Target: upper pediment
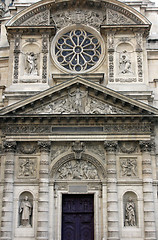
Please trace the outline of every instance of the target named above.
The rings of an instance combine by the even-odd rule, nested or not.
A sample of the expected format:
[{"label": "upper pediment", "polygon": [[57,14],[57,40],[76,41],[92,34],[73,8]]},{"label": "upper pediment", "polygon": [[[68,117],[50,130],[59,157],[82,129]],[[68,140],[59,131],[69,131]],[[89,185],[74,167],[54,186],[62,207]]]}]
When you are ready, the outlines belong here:
[{"label": "upper pediment", "polygon": [[16,15],[7,23],[7,27],[26,26],[55,26],[56,29],[60,29],[66,26],[74,24],[83,24],[88,25],[97,29],[99,29],[101,25],[138,25],[136,24],[143,25],[150,25],[150,23],[142,14],[138,12],[134,9],[121,2],[114,0],[106,1],[108,0],[100,1],[84,1],[80,0],[74,1],[73,0],[61,1],[44,0],[34,4],[20,12]]},{"label": "upper pediment", "polygon": [[74,114],[99,115],[103,114],[106,115],[141,115],[158,114],[158,109],[152,107],[143,103],[129,98],[123,95],[105,87],[82,78],[78,76],[71,80],[55,86],[38,94],[9,106],[4,108],[0,110],[0,115],[2,116],[7,115],[11,116],[16,115],[20,116],[27,115],[35,116],[55,114],[70,115]]}]

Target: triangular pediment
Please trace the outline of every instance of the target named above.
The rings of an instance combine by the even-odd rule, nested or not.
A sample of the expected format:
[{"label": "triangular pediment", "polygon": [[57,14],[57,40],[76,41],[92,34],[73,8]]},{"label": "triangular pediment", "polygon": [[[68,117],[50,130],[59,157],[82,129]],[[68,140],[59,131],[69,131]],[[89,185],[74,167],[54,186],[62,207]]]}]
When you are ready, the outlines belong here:
[{"label": "triangular pediment", "polygon": [[152,107],[143,103],[132,99],[112,90],[101,85],[82,78],[78,76],[70,80],[63,83],[59,84],[40,93],[24,100],[16,103],[0,110],[0,115],[17,115],[21,116],[26,115],[33,115],[31,116],[56,114],[69,115],[73,114],[100,115],[102,114],[107,115],[131,115],[135,114],[139,115],[141,114],[145,115],[158,114],[158,109]]}]

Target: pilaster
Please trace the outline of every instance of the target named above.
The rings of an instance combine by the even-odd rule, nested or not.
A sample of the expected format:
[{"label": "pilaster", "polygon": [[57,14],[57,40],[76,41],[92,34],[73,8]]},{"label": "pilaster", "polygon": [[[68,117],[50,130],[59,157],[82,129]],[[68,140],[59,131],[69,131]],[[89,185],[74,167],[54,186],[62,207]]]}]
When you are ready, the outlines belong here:
[{"label": "pilaster", "polygon": [[116,159],[117,141],[105,141],[104,144],[107,154],[107,221],[108,231],[107,229],[108,234],[107,239],[110,240],[119,240],[119,228],[118,209],[118,201],[117,184],[116,165]]},{"label": "pilaster", "polygon": [[1,234],[1,240],[12,240],[13,238],[13,220],[14,222],[13,215],[13,208],[14,188],[14,163],[16,147],[16,142],[12,141],[6,141],[4,142],[3,143],[3,149],[6,154],[5,165],[4,181],[3,198],[2,216],[1,221],[2,221]]},{"label": "pilaster", "polygon": [[37,237],[37,240],[48,240],[49,224],[49,154],[50,150],[51,142],[43,141],[39,141],[38,144],[41,154],[40,161],[39,180],[39,187],[38,214]]},{"label": "pilaster", "polygon": [[142,154],[142,166],[143,186],[143,192],[144,198],[143,196],[144,202],[144,240],[156,240],[156,232],[155,219],[154,202],[153,189],[152,170],[151,157],[151,153],[154,149],[154,143],[151,141],[140,141],[139,143]]}]

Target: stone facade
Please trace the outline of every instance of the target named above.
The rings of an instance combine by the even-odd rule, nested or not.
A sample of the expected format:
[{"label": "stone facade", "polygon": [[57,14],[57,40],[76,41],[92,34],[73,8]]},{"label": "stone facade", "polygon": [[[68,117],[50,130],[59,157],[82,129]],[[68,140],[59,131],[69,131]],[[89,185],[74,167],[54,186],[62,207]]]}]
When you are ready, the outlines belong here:
[{"label": "stone facade", "polygon": [[158,240],[158,197],[157,193],[158,171],[158,142],[157,138],[158,130],[157,120],[158,112],[157,70],[158,56],[158,21],[157,17],[158,9],[151,1],[122,1],[108,0],[88,1],[16,0],[12,1],[6,0],[0,3],[1,26],[0,47],[0,186],[0,240],[88,240]]}]

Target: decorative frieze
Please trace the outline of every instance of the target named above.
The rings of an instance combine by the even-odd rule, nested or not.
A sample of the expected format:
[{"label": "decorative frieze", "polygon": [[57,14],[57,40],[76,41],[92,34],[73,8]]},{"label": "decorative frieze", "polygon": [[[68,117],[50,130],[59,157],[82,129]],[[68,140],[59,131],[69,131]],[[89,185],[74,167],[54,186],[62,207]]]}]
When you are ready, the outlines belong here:
[{"label": "decorative frieze", "polygon": [[[54,126],[50,124],[48,125],[49,124],[42,125],[44,124],[33,124],[35,125],[27,124],[20,125],[16,124],[7,124],[3,126],[2,130],[3,134],[11,135],[14,134],[33,134],[31,135],[38,134],[54,134]],[[115,123],[117,124],[106,124],[102,125],[100,132],[100,134],[103,133],[101,134],[107,133],[105,134],[118,133],[126,134],[141,133],[150,133],[151,131],[151,125],[148,123],[133,123],[135,124],[129,123],[125,123],[121,124]],[[64,131],[64,128],[61,127],[61,131],[65,132]]]},{"label": "decorative frieze", "polygon": [[111,25],[117,25],[115,24],[119,25],[120,23],[120,25],[125,24],[134,24],[134,21],[128,18],[124,15],[119,12],[115,11],[111,9],[108,9],[107,14],[107,23]]}]

